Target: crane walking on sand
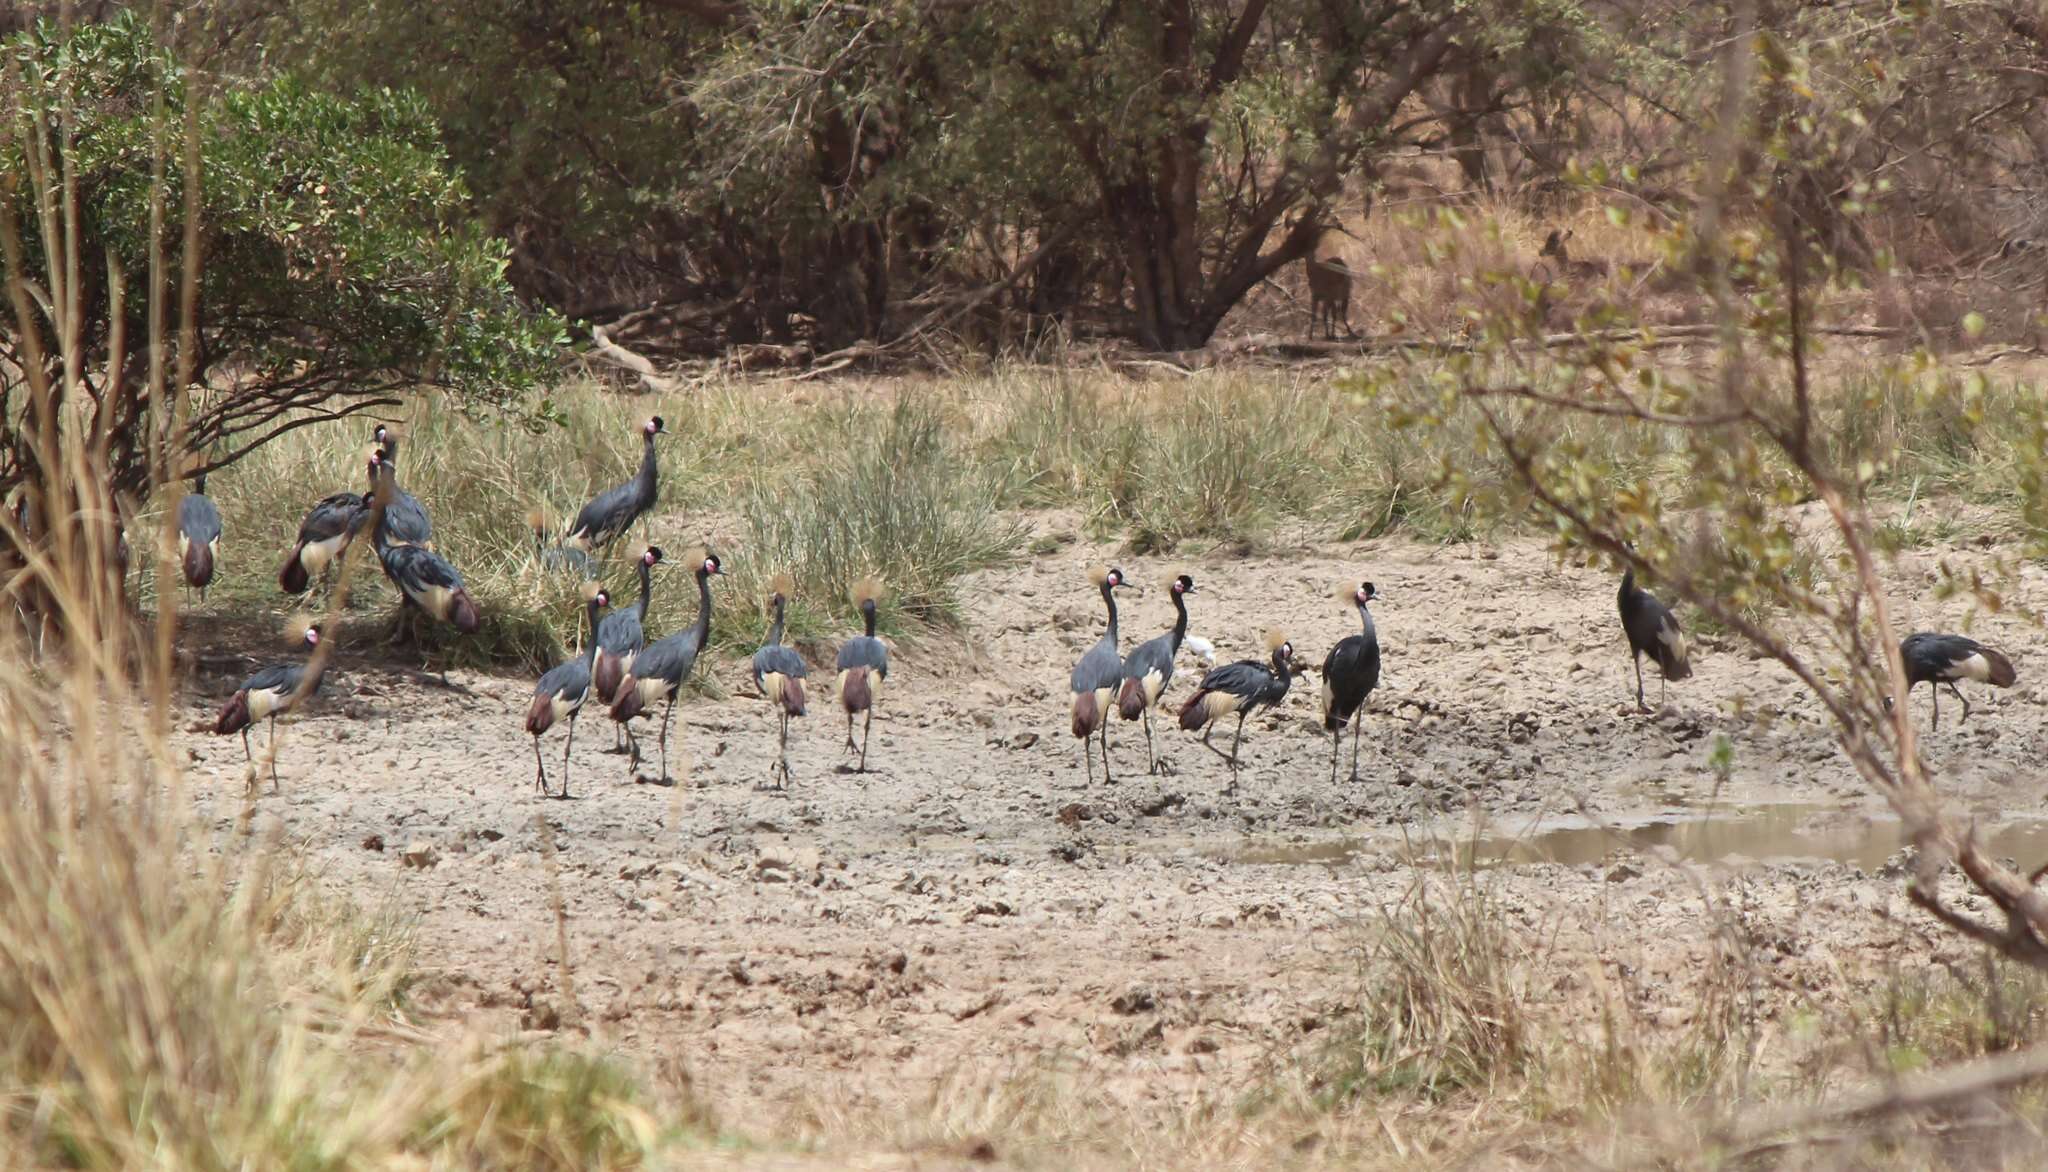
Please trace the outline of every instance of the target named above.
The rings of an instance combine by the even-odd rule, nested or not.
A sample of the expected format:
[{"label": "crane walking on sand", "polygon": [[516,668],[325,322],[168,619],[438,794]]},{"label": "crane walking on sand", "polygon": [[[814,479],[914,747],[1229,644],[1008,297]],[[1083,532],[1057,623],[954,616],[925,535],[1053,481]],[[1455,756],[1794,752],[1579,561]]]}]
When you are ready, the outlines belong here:
[{"label": "crane walking on sand", "polygon": [[292,710],[302,698],[318,692],[325,669],[325,658],[318,653],[321,626],[304,616],[297,616],[291,624],[294,639],[308,647],[307,662],[267,666],[246,679],[221,709],[213,729],[218,736],[241,732],[245,750],[245,760],[254,764],[247,729],[257,720],[267,720],[269,731],[267,754],[273,789],[277,789],[275,718]]},{"label": "crane walking on sand", "polygon": [[378,446],[384,473],[391,479],[392,491],[377,530],[373,535],[375,546],[380,552],[393,544],[411,544],[433,549],[432,526],[427,511],[418,499],[398,486],[397,479],[398,445],[403,436],[395,427],[379,423],[373,431],[373,439]]},{"label": "crane walking on sand", "polygon": [[1099,568],[1090,569],[1089,579],[1100,591],[1107,613],[1107,625],[1104,635],[1081,659],[1070,674],[1070,689],[1073,695],[1071,728],[1075,738],[1083,741],[1083,755],[1091,783],[1093,779],[1093,761],[1089,754],[1089,738],[1099,734],[1105,782],[1111,781],[1108,748],[1108,711],[1122,683],[1122,661],[1118,652],[1118,613],[1113,591],[1127,584],[1120,568]]},{"label": "crane walking on sand", "polygon": [[2005,655],[1965,636],[1920,632],[1909,635],[1899,646],[1907,677],[1909,691],[1922,681],[1929,683],[1933,705],[1932,728],[1939,730],[1939,687],[1945,683],[1963,706],[1963,722],[1968,720],[1971,704],[1957,686],[1958,681],[1971,680],[2002,688],[2013,686],[2017,678],[2015,667]]},{"label": "crane walking on sand", "polygon": [[1660,667],[1660,710],[1665,702],[1667,682],[1683,680],[1691,675],[1687,644],[1677,620],[1659,600],[1635,584],[1633,566],[1626,569],[1618,594],[1618,607],[1630,649],[1638,685],[1637,692],[1638,712],[1651,712],[1645,703],[1641,656],[1649,654]]},{"label": "crane walking on sand", "polygon": [[[1204,729],[1202,744],[1227,759],[1232,770],[1231,788],[1235,788],[1239,759],[1238,752],[1245,718],[1260,706],[1275,708],[1286,698],[1293,676],[1305,670],[1305,665],[1295,658],[1293,648],[1283,631],[1268,632],[1269,662],[1247,659],[1216,667],[1205,674],[1197,690],[1180,711],[1179,726],[1184,730]],[[1240,716],[1229,755],[1212,744],[1213,721],[1233,710]]]},{"label": "crane walking on sand", "polygon": [[279,571],[278,579],[281,590],[289,594],[303,594],[309,589],[311,577],[318,574],[325,587],[335,561],[342,555],[369,517],[378,483],[379,455],[374,450],[368,456],[368,491],[361,493],[344,492],[332,494],[315,504],[302,521],[295,544]]},{"label": "crane walking on sand", "polygon": [[877,605],[882,593],[881,582],[869,577],[856,585],[851,598],[863,616],[864,634],[848,638],[841,646],[836,659],[837,689],[841,704],[847,715],[846,751],[854,751],[853,726],[856,716],[864,716],[856,773],[866,773],[865,762],[873,715],[882,685],[889,673],[889,656],[886,646],[876,637]]},{"label": "crane walking on sand", "polygon": [[[709,638],[712,607],[709,577],[723,573],[718,557],[708,552],[699,550],[693,558],[697,565],[695,575],[699,591],[699,614],[691,627],[647,646],[634,658],[632,669],[620,682],[610,712],[613,720],[623,725],[661,700],[667,700],[661,722],[659,741],[662,783],[670,780],[666,762],[666,736],[676,697]],[[639,761],[638,743],[628,730],[628,740],[634,754],[630,767],[636,769]]]},{"label": "crane walking on sand", "polygon": [[[608,707],[618,699],[619,684],[632,669],[635,658],[644,646],[644,624],[651,596],[652,569],[663,561],[662,549],[649,545],[639,559],[640,596],[634,607],[616,610],[604,617],[595,634],[596,653],[593,662],[593,683],[598,701]],[[614,753],[627,752],[621,725],[615,725]]]},{"label": "crane walking on sand", "polygon": [[[447,560],[423,545],[394,542],[380,545],[378,551],[381,564],[392,582],[399,587],[405,600],[439,621],[450,623],[464,634],[473,634],[480,629],[481,616],[458,571]],[[396,493],[395,470],[388,462],[381,462],[376,500],[389,513]]]},{"label": "crane walking on sand", "polygon": [[202,473],[195,478],[193,491],[180,499],[178,516],[180,558],[184,577],[188,585],[198,590],[202,603],[207,589],[214,575],[219,542],[223,531],[221,516],[215,504],[206,494],[206,475]]},{"label": "crane walking on sand", "polygon": [[1176,620],[1171,630],[1141,644],[1124,659],[1121,667],[1122,685],[1117,701],[1119,714],[1126,721],[1142,718],[1146,738],[1150,773],[1161,773],[1161,764],[1157,756],[1152,725],[1152,714],[1173,677],[1176,659],[1186,635],[1188,620],[1185,597],[1197,592],[1193,578],[1182,573],[1167,584],[1176,612]]},{"label": "crane walking on sand", "polygon": [[633,479],[604,492],[580,509],[562,545],[592,551],[607,545],[627,530],[633,522],[654,506],[658,496],[656,437],[667,433],[662,417],[654,416],[643,425],[643,458],[638,472]]},{"label": "crane walking on sand", "polygon": [[764,643],[756,652],[752,661],[753,680],[760,693],[777,711],[779,726],[779,751],[774,776],[778,787],[785,786],[791,775],[788,760],[788,731],[791,718],[806,715],[806,701],[803,681],[808,677],[808,667],[801,655],[783,642],[786,600],[794,591],[793,581],[787,574],[778,574],[770,583],[771,626]]},{"label": "crane walking on sand", "polygon": [[1340,590],[1337,597],[1354,603],[1362,623],[1362,633],[1345,637],[1334,646],[1324,659],[1321,697],[1324,728],[1332,734],[1331,783],[1335,783],[1344,724],[1351,723],[1353,748],[1350,781],[1358,781],[1357,760],[1363,711],[1379,681],[1381,656],[1376,629],[1368,604],[1378,596],[1374,584],[1368,581]]},{"label": "crane walking on sand", "polygon": [[[557,721],[566,721],[567,735],[564,754],[562,787],[557,797],[565,799],[569,796],[570,753],[573,746],[574,723],[591,690],[591,658],[596,646],[594,638],[580,654],[552,668],[540,677],[525,722],[526,731],[532,736],[537,768],[536,784],[542,796],[549,796],[539,739]],[[597,582],[588,582],[583,588],[591,628],[596,629],[601,609],[609,604],[609,597]]]}]

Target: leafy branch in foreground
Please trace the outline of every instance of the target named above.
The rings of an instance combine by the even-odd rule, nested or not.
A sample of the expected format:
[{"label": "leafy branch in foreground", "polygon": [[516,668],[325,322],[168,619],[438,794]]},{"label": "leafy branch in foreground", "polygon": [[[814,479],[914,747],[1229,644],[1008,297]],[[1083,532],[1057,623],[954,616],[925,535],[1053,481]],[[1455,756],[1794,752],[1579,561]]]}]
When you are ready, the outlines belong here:
[{"label": "leafy branch in foreground", "polygon": [[[1766,226],[1742,246],[1759,263],[1739,295],[1729,281],[1719,204],[1709,201],[1685,243],[1720,314],[1718,362],[1686,366],[1651,364],[1656,331],[1646,327],[1639,342],[1589,337],[1563,369],[1528,363],[1516,333],[1527,328],[1527,315],[1504,314],[1488,323],[1493,344],[1428,382],[1367,378],[1364,387],[1396,424],[1433,430],[1477,422],[1486,441],[1467,478],[1493,473],[1553,528],[1560,550],[1594,550],[1650,580],[1791,673],[1824,708],[1842,749],[1863,780],[1896,811],[1918,856],[1909,898],[1949,928],[2034,968],[2048,970],[2048,899],[2029,878],[1986,856],[1972,828],[1945,810],[1906,704],[1908,684],[1870,506],[1870,487],[1891,453],[1829,431],[1812,350],[1817,235],[1782,194],[1798,166],[1832,164],[1829,112],[1794,102],[1800,62],[1770,45],[1753,61],[1731,43],[1725,84],[1741,100],[1725,107],[1729,143],[1754,132],[1765,149],[1723,151],[1725,183],[1706,185],[1714,201],[1752,200]],[[1680,459],[1691,475],[1661,480],[1633,473],[1581,440],[1570,424],[1591,418],[1623,430],[1638,447]],[[1943,595],[1968,595],[1984,611],[2006,610],[2009,568],[1994,564],[1988,573],[1943,567]],[[2048,456],[2035,447],[2020,479],[2021,514],[2038,517]],[[1994,911],[1973,915],[1942,886],[1950,862]],[[1938,386],[1964,419],[1982,406],[1980,381]],[[2030,402],[2010,424],[2021,433],[2040,434],[2045,408]],[[1819,539],[1831,556],[1801,557]]]}]

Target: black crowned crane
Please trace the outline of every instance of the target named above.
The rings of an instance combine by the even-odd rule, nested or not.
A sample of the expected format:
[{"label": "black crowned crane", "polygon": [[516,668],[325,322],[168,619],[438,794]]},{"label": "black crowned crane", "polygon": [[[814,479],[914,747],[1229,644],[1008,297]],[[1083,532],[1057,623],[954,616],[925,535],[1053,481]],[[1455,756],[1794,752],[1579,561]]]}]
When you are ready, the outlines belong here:
[{"label": "black crowned crane", "polygon": [[193,491],[180,499],[178,515],[178,542],[183,574],[188,585],[198,590],[202,601],[215,572],[219,543],[223,530],[221,516],[215,504],[206,494],[206,475],[202,473],[195,478]]},{"label": "black crowned crane", "polygon": [[1071,708],[1071,729],[1074,737],[1083,741],[1083,757],[1092,783],[1094,761],[1089,755],[1089,738],[1099,735],[1105,782],[1111,780],[1108,750],[1108,713],[1122,682],[1122,662],[1118,650],[1118,613],[1113,591],[1127,585],[1123,572],[1115,567],[1097,567],[1089,570],[1089,580],[1100,591],[1107,613],[1107,625],[1103,637],[1085,653],[1070,674]]},{"label": "black crowned crane", "polygon": [[[480,628],[480,614],[459,573],[452,564],[424,546],[399,543],[385,546],[379,550],[380,560],[386,573],[408,602],[436,620],[449,623],[465,634],[474,634]],[[380,474],[377,498],[388,511],[395,487],[392,471],[386,464]]]},{"label": "black crowned crane", "polygon": [[1357,760],[1363,712],[1380,678],[1381,654],[1373,619],[1368,604],[1378,597],[1374,583],[1368,581],[1340,590],[1337,596],[1355,605],[1363,631],[1340,640],[1325,657],[1320,697],[1324,728],[1332,734],[1331,783],[1335,781],[1344,726],[1351,723],[1353,748],[1350,781],[1358,781]]},{"label": "black crowned crane", "polygon": [[1691,674],[1686,640],[1676,619],[1657,598],[1636,586],[1633,567],[1626,568],[1618,594],[1618,607],[1629,645],[1638,685],[1637,698],[1639,712],[1650,712],[1645,702],[1641,657],[1649,654],[1660,667],[1660,708],[1664,705],[1666,684],[1688,678]]},{"label": "black crowned crane", "polygon": [[268,761],[274,790],[277,786],[275,731],[275,718],[292,710],[303,698],[319,691],[327,658],[319,652],[320,625],[301,615],[290,624],[294,640],[305,644],[309,659],[302,663],[270,665],[249,676],[221,708],[214,729],[217,735],[242,734],[246,759],[253,764],[247,729],[257,720],[266,720],[269,726]]},{"label": "black crowned crane", "polygon": [[1126,721],[1142,718],[1146,736],[1150,773],[1158,774],[1161,768],[1156,752],[1151,716],[1174,676],[1177,656],[1186,635],[1188,620],[1185,597],[1197,592],[1193,578],[1182,573],[1167,584],[1177,614],[1174,626],[1167,632],[1141,644],[1123,660],[1121,667],[1122,684],[1117,700],[1119,715]]},{"label": "black crowned crane", "polygon": [[643,458],[638,472],[634,478],[599,495],[580,510],[564,539],[562,545],[592,551],[608,544],[626,531],[633,522],[654,506],[658,495],[656,437],[666,433],[664,421],[656,415],[643,424]]},{"label": "black crowned crane", "polygon": [[2017,678],[2015,667],[2005,655],[1965,636],[1921,632],[1908,635],[1899,646],[1907,677],[1908,691],[1923,681],[1929,683],[1933,703],[1932,728],[1939,728],[1939,687],[1945,683],[1963,706],[1962,720],[1967,720],[1971,710],[1968,700],[1956,685],[1958,681],[1971,680],[2002,688],[2013,686]]},{"label": "black crowned crane", "polygon": [[802,656],[783,642],[787,598],[794,592],[794,581],[786,574],[778,574],[771,580],[769,602],[772,619],[764,644],[756,651],[752,663],[753,682],[762,696],[776,708],[779,722],[779,751],[775,774],[778,785],[786,785],[791,775],[787,757],[787,742],[790,719],[806,714],[805,680],[808,674],[808,667]]},{"label": "black crowned crane", "polygon": [[344,492],[330,495],[317,503],[302,520],[295,545],[280,568],[278,579],[281,590],[290,594],[303,594],[308,590],[312,576],[318,576],[326,582],[335,563],[367,521],[378,482],[379,455],[373,450],[368,456],[368,491],[361,493]]},{"label": "black crowned crane", "polygon": [[[539,739],[558,721],[566,721],[567,729],[561,790],[556,796],[566,799],[569,795],[569,773],[575,721],[592,690],[591,658],[596,646],[594,638],[580,654],[550,669],[540,677],[525,722],[526,731],[533,737],[537,771],[536,784],[542,796],[549,796]],[[587,582],[583,588],[591,628],[596,628],[601,610],[609,604],[609,597],[597,582]]]},{"label": "black crowned crane", "polygon": [[373,539],[379,551],[396,544],[408,544],[433,549],[431,522],[424,506],[414,497],[397,486],[398,446],[403,437],[397,428],[379,423],[374,429],[373,437],[380,450],[382,463],[392,483],[392,493]]},{"label": "black crowned crane", "polygon": [[[623,725],[658,701],[667,700],[660,727],[661,782],[669,779],[666,763],[666,734],[676,697],[709,637],[712,606],[709,578],[723,573],[718,557],[702,550],[693,557],[699,594],[699,613],[691,627],[647,646],[634,658],[631,670],[620,682],[610,712],[612,719]],[[633,764],[636,768],[639,757],[635,740]]]},{"label": "black crowned crane", "polygon": [[[632,668],[635,657],[644,646],[644,623],[650,600],[652,571],[664,558],[661,548],[649,545],[639,559],[640,595],[634,607],[618,609],[605,616],[595,635],[596,650],[593,665],[593,684],[598,701],[607,706],[615,702],[620,684]],[[615,729],[616,739],[613,752],[624,752],[623,732]]]},{"label": "black crowned crane", "polygon": [[852,600],[863,616],[864,634],[848,638],[841,645],[836,658],[836,687],[840,702],[847,715],[846,751],[854,751],[853,727],[856,716],[864,717],[856,772],[865,773],[865,762],[874,711],[878,703],[881,688],[889,673],[888,647],[876,636],[878,602],[882,594],[881,582],[869,577],[859,582],[852,593]]},{"label": "black crowned crane", "polygon": [[[1233,788],[1239,763],[1238,752],[1245,718],[1261,706],[1274,708],[1284,701],[1294,676],[1306,670],[1284,633],[1274,630],[1265,637],[1270,656],[1268,662],[1246,659],[1213,668],[1204,675],[1197,690],[1180,710],[1179,725],[1184,730],[1204,729],[1202,744],[1220,756],[1225,756],[1233,771]],[[1233,711],[1239,716],[1231,749],[1227,755],[1210,741],[1215,720]]]}]

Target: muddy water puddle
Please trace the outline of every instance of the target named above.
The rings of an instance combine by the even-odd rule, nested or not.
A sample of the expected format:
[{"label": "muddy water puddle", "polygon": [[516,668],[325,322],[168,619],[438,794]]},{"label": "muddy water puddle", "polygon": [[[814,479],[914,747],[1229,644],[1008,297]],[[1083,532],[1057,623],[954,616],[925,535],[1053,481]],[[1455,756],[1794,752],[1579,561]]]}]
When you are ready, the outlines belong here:
[{"label": "muddy water puddle", "polygon": [[[1701,810],[1676,808],[1594,821],[1578,815],[1540,819],[1518,829],[1496,826],[1456,829],[1300,844],[1257,844],[1228,854],[1234,863],[1343,866],[1359,855],[1393,854],[1483,868],[1545,863],[1579,866],[1599,863],[1618,852],[1673,856],[1687,862],[1730,865],[1797,860],[1837,861],[1875,871],[1904,846],[1900,822],[1889,813],[1854,810],[1814,803],[1776,803]],[[1978,829],[1991,857],[2011,857],[2027,872],[2048,861],[2048,821],[2022,820]]]}]

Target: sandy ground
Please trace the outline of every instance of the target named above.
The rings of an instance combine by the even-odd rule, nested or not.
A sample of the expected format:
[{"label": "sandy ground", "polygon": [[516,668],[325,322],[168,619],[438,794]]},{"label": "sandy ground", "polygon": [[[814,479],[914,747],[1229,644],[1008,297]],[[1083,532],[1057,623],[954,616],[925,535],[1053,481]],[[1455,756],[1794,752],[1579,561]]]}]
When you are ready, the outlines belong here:
[{"label": "sandy ground", "polygon": [[[1114,727],[1115,782],[1089,784],[1068,725],[1067,670],[1100,632],[1099,604],[1082,574],[1113,551],[1078,544],[969,581],[966,642],[900,647],[865,776],[843,773],[842,724],[822,669],[793,742],[794,784],[765,790],[776,725],[735,662],[715,667],[733,699],[678,706],[672,787],[633,781],[600,712],[578,723],[572,801],[539,800],[522,720],[532,681],[456,673],[446,689],[390,664],[341,658],[324,696],[286,726],[282,789],[256,806],[310,853],[330,886],[416,917],[423,980],[411,1004],[428,1021],[490,1029],[578,1029],[656,1068],[685,1069],[722,1119],[740,1127],[855,1126],[924,1104],[937,1088],[1063,1063],[1137,1105],[1248,1085],[1276,1052],[1315,1042],[1360,994],[1359,950],[1374,919],[1417,881],[1401,839],[1467,838],[1477,820],[1508,833],[1579,811],[1628,826],[1708,805],[1788,810],[1861,861],[1735,859],[1695,871],[1628,856],[1612,836],[1573,839],[1571,859],[1486,871],[1506,915],[1540,945],[1538,998],[1562,1004],[1602,979],[1622,982],[1644,1022],[1682,1024],[1709,941],[1698,880],[1740,918],[1758,965],[1815,995],[1959,948],[1907,909],[1899,878],[1877,873],[1885,824],[1789,676],[1709,640],[1659,716],[1637,717],[1610,574],[1558,564],[1535,542],[1438,547],[1385,541],[1228,560],[1117,559],[1142,584],[1185,569],[1199,580],[1191,627],[1229,657],[1257,654],[1261,629],[1282,625],[1313,663],[1357,621],[1330,593],[1343,580],[1373,579],[1387,672],[1368,718],[1360,781],[1331,783],[1311,675],[1276,714],[1247,724],[1244,769],[1233,793],[1224,764],[1169,724],[1159,736],[1171,773],[1148,777],[1138,725]],[[1974,632],[2011,652],[2022,678],[1957,727],[1953,704],[1928,751],[1960,802],[2018,835],[2048,811],[2040,634],[1992,616]],[[197,800],[226,829],[242,815],[245,768],[235,740],[186,733]],[[1959,547],[1906,554],[1896,572],[1906,623],[1954,628],[1963,612],[1926,601],[1936,558],[1965,563],[1987,551]],[[190,718],[205,717],[247,669],[231,647],[202,648]],[[1168,596],[1156,586],[1124,604],[1125,647],[1169,625]],[[1707,757],[1717,733],[1732,739],[1735,765],[1719,789]],[[573,966],[563,972],[551,904],[557,876]],[[563,742],[558,730],[543,743],[555,778]]]}]

